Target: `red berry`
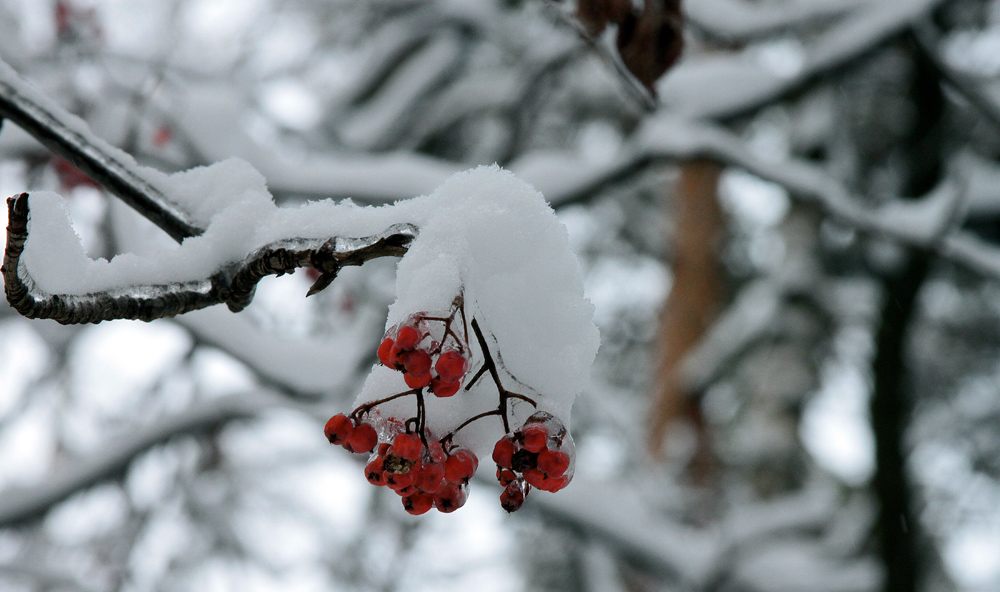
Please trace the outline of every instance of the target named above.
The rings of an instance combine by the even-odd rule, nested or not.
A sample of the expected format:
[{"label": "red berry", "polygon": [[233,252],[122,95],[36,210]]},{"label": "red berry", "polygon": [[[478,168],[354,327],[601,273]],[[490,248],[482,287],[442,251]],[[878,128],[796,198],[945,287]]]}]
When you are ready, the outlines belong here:
[{"label": "red berry", "polygon": [[422,448],[422,443],[419,437],[415,434],[401,433],[396,436],[392,446],[389,451],[390,454],[412,462],[416,462],[420,456]]},{"label": "red berry", "polygon": [[515,481],[508,484],[505,488],[500,497],[501,507],[509,513],[516,511],[523,505],[528,490],[523,486],[523,482]]},{"label": "red berry", "polygon": [[410,471],[413,485],[420,490],[429,493],[434,493],[442,486],[445,473],[445,468],[440,464],[432,461],[426,464],[415,465],[413,470]]},{"label": "red berry", "polygon": [[395,342],[400,349],[404,351],[410,351],[415,348],[421,337],[417,329],[411,326],[404,326],[399,329]]},{"label": "red berry", "polygon": [[386,485],[386,475],[382,465],[382,458],[377,457],[365,466],[365,477],[370,483],[376,486],[382,486]]},{"label": "red berry", "polygon": [[430,373],[418,378],[406,373],[404,376],[404,382],[412,389],[427,387],[431,381]]},{"label": "red berry", "polygon": [[337,414],[329,419],[325,427],[324,432],[328,440],[333,444],[345,444],[350,437],[354,429],[353,424],[349,418],[343,414]]},{"label": "red berry", "polygon": [[434,495],[434,505],[441,513],[451,513],[464,505],[468,497],[467,489],[457,486],[449,486],[443,487]]},{"label": "red berry", "polygon": [[405,510],[412,515],[420,515],[425,513],[433,507],[434,503],[434,499],[430,494],[424,493],[413,493],[403,498],[402,502]]},{"label": "red berry", "polygon": [[353,431],[348,441],[348,447],[350,451],[357,453],[364,453],[371,452],[378,443],[378,435],[374,427],[368,424],[359,424]]},{"label": "red berry", "polygon": [[397,474],[386,471],[384,475],[386,481],[386,485],[395,492],[401,495],[407,495],[415,490],[415,489],[412,485],[411,477],[407,474]]},{"label": "red berry", "polygon": [[377,453],[379,457],[384,458],[388,455],[388,452],[391,446],[391,444],[387,442],[383,442],[378,445],[378,449]]},{"label": "red berry", "polygon": [[506,486],[517,478],[515,473],[509,469],[497,468],[497,478],[501,486]]},{"label": "red berry", "polygon": [[553,477],[547,480],[550,482],[550,489],[547,490],[554,493],[566,487],[570,483],[571,479],[571,475],[563,475],[558,477]]},{"label": "red berry", "polygon": [[568,476],[564,476],[550,478],[540,471],[536,469],[523,472],[523,479],[529,484],[543,491],[554,492],[558,491],[568,485],[570,480]]},{"label": "red berry", "polygon": [[435,395],[442,398],[450,397],[457,393],[461,385],[461,382],[445,382],[440,379],[431,379],[431,392]]},{"label": "red berry", "polygon": [[496,442],[492,455],[492,459],[498,466],[509,469],[512,468],[512,458],[515,451],[514,440],[509,436],[505,436]]},{"label": "red berry", "polygon": [[377,351],[378,358],[386,367],[394,368],[397,362],[394,352],[394,341],[387,336],[382,342]]},{"label": "red berry", "polygon": [[563,475],[569,467],[570,463],[570,456],[564,452],[545,449],[538,454],[537,464],[538,468],[550,477],[557,477]]},{"label": "red berry", "polygon": [[523,479],[529,484],[537,488],[545,490],[548,487],[542,486],[547,478],[546,475],[537,469],[530,469],[523,472],[522,475]]},{"label": "red berry", "polygon": [[449,350],[440,354],[435,365],[435,369],[439,377],[446,382],[459,382],[468,370],[468,362],[465,357],[455,350]]},{"label": "red berry", "polygon": [[470,478],[474,475],[478,467],[478,460],[473,452],[465,448],[454,451],[445,464],[445,479],[448,483],[456,485],[467,483]]},{"label": "red berry", "polygon": [[545,426],[540,423],[532,423],[522,427],[520,433],[523,440],[523,445],[525,449],[531,452],[537,453],[546,448],[549,433]]},{"label": "red berry", "polygon": [[399,360],[404,366],[406,372],[414,377],[423,377],[429,375],[431,366],[431,356],[425,351],[419,350],[409,352],[398,355]]}]

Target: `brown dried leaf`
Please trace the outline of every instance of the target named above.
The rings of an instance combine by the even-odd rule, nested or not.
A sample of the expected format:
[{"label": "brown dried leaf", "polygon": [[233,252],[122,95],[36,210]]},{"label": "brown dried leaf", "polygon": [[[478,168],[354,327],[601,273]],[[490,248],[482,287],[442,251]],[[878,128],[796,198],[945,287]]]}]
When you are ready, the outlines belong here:
[{"label": "brown dried leaf", "polygon": [[577,19],[591,36],[599,35],[609,23],[620,23],[632,15],[632,9],[631,0],[579,0],[577,7]]},{"label": "brown dried leaf", "polygon": [[623,62],[629,70],[649,91],[655,95],[655,83],[678,59],[683,48],[683,21],[680,10],[680,0],[646,0],[643,12],[637,16],[631,12],[619,25],[617,40],[617,45]]}]

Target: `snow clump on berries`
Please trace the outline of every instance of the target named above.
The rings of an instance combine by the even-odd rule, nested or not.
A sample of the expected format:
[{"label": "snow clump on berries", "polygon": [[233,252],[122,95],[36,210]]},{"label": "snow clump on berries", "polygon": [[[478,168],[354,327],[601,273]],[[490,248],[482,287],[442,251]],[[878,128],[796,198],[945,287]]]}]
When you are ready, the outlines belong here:
[{"label": "snow clump on berries", "polygon": [[[455,174],[430,195],[391,206],[407,213],[398,219],[415,225],[421,230],[397,268],[397,299],[389,309],[386,331],[400,325],[416,312],[447,313],[459,293],[464,296],[466,315],[478,318],[491,348],[497,351],[504,378],[511,381],[510,390],[530,395],[542,409],[561,419],[568,429],[571,405],[588,380],[600,339],[593,321],[593,305],[583,296],[583,279],[579,261],[570,249],[567,231],[539,192],[512,174],[493,165]],[[477,393],[493,386],[482,380],[469,392],[461,391],[448,399],[427,398],[428,428],[444,435],[468,418],[496,406],[496,401]],[[355,404],[359,405],[407,388],[402,374],[380,363],[373,369]],[[474,451],[481,457],[489,457],[494,442],[504,433],[497,422],[479,422],[455,437]],[[380,408],[383,415],[407,417],[412,414],[412,402],[400,399]],[[513,413],[519,424],[536,410],[529,405],[515,403]],[[483,359],[475,338],[467,336],[473,360]]]}]

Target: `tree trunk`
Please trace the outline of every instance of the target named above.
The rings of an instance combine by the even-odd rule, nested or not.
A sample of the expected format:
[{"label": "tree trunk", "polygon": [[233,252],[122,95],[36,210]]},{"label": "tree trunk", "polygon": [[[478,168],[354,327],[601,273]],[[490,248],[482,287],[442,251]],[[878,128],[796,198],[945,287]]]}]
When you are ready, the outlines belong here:
[{"label": "tree trunk", "polygon": [[718,184],[722,166],[712,161],[698,160],[683,164],[675,202],[674,219],[676,226],[674,238],[672,263],[673,283],[661,315],[658,337],[658,366],[655,379],[648,448],[654,457],[661,458],[665,436],[670,424],[677,420],[686,419],[699,431],[699,456],[704,458],[705,448],[703,425],[699,408],[680,379],[680,363],[691,348],[699,341],[720,308],[723,291],[722,271],[717,248],[723,227],[723,219],[717,196]]}]

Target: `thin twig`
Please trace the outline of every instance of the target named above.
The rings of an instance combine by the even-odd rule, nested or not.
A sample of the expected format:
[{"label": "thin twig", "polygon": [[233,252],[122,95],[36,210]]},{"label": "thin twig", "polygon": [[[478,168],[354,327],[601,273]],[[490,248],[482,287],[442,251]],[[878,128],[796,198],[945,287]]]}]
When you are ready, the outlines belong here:
[{"label": "thin twig", "polygon": [[598,58],[606,64],[621,82],[626,95],[636,103],[645,111],[651,112],[657,109],[657,100],[649,90],[631,73],[616,53],[609,50],[606,44],[599,38],[593,36],[575,19],[570,16],[549,0],[545,0],[544,7],[546,11],[550,13],[558,24],[569,28],[587,44]]}]

